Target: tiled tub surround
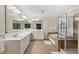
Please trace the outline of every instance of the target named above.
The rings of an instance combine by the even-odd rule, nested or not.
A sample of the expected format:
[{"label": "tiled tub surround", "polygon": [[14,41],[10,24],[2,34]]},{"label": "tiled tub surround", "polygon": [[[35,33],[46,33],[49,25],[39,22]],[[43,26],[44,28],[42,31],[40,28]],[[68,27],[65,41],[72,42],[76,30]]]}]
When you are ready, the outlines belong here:
[{"label": "tiled tub surround", "polygon": [[7,54],[5,53],[10,54],[17,54],[21,53],[19,54],[24,53],[30,42],[30,37],[31,31],[27,31],[29,32],[20,32],[16,33],[16,32],[11,33],[7,33],[5,36],[5,49],[4,54]]}]

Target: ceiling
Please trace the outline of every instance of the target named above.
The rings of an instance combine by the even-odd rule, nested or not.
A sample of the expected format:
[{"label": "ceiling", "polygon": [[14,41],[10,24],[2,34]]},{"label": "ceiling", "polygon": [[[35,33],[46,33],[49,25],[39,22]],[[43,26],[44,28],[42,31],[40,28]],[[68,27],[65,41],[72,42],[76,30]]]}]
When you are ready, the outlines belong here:
[{"label": "ceiling", "polygon": [[16,5],[16,7],[20,9],[27,17],[32,18],[45,18],[43,17],[50,18],[57,17],[63,15],[70,9],[74,8],[76,6],[74,5]]}]

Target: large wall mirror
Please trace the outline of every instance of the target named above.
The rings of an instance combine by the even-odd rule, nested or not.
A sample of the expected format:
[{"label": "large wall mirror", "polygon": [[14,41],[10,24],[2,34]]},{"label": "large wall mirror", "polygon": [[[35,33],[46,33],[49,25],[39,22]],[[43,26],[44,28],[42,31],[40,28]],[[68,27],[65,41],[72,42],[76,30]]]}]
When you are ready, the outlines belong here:
[{"label": "large wall mirror", "polygon": [[[13,30],[26,29],[42,29],[43,28],[43,24],[42,20],[38,21],[32,21],[32,20],[30,17],[26,17],[28,16],[24,14],[17,6],[13,5],[7,5],[6,8],[6,32],[9,32]],[[37,25],[38,23],[38,27]],[[41,25],[41,26],[40,27],[40,25]]]}]

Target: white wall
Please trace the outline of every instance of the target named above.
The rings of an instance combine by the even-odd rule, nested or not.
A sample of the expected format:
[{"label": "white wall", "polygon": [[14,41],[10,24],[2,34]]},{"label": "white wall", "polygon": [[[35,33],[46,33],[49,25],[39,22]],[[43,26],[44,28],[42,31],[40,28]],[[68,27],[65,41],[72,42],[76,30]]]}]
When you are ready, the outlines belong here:
[{"label": "white wall", "polygon": [[55,32],[57,32],[58,20],[58,18],[54,18],[50,19],[47,19],[46,21],[46,18],[43,22],[43,29],[49,32],[57,31]]},{"label": "white wall", "polygon": [[43,29],[45,32],[45,38],[47,38],[48,31],[49,32],[57,32],[58,30],[57,31],[58,25],[58,18],[56,17],[49,19],[46,18],[46,20],[44,17],[43,22]]},{"label": "white wall", "polygon": [[5,33],[5,6],[1,5],[0,6],[0,35],[4,35]]}]

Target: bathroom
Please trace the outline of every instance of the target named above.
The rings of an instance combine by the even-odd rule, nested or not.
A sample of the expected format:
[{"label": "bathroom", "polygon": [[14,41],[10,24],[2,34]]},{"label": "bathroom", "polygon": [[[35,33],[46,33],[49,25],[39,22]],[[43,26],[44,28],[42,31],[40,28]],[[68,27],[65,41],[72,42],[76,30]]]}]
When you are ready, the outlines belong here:
[{"label": "bathroom", "polygon": [[[78,5],[40,5],[42,6],[38,5],[0,5],[0,53],[5,54],[78,54],[79,50],[78,37],[79,37],[78,30],[79,26],[77,25],[79,25],[78,21],[79,17],[79,10]],[[59,11],[56,12],[56,10],[58,10],[59,8]],[[53,12],[50,12],[51,11]]]}]

